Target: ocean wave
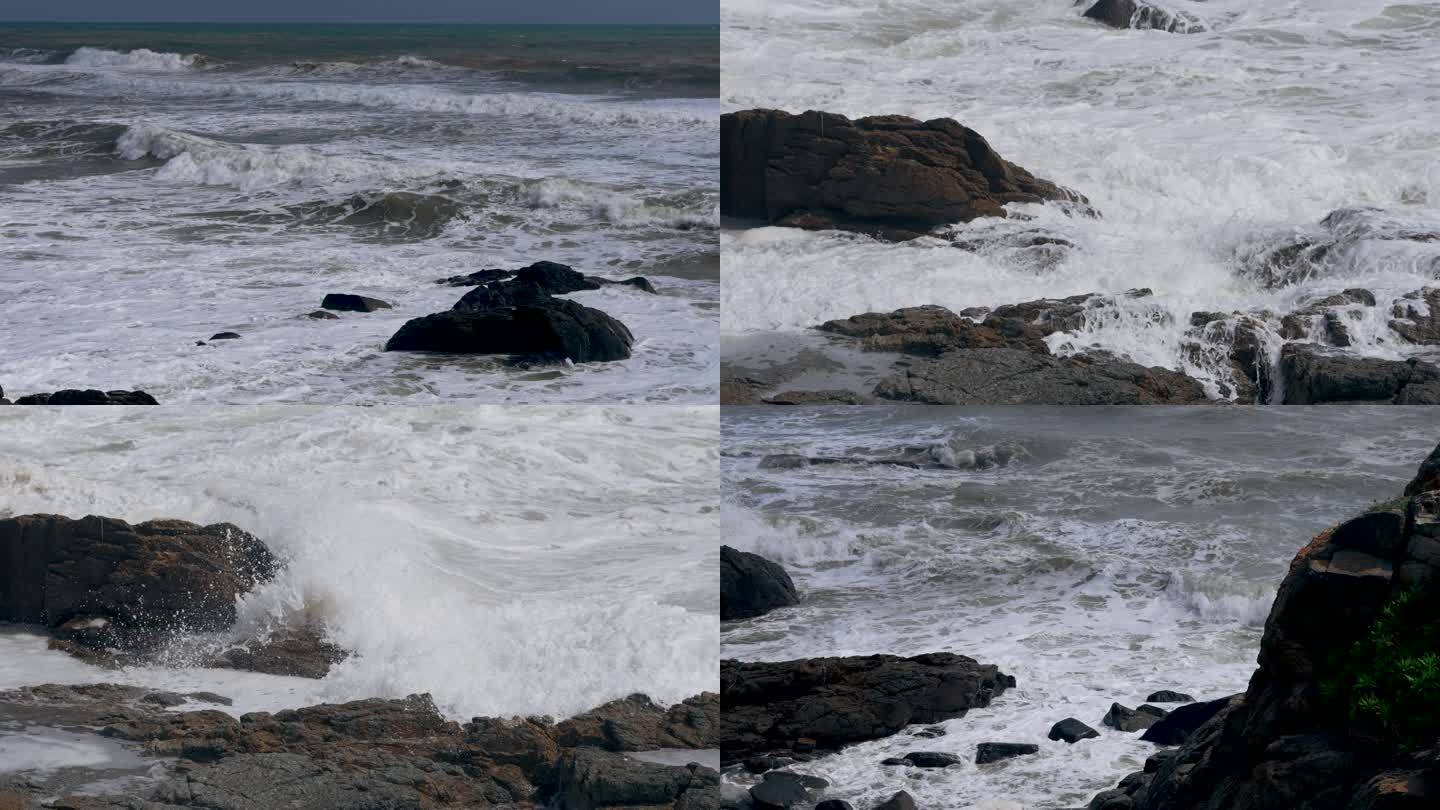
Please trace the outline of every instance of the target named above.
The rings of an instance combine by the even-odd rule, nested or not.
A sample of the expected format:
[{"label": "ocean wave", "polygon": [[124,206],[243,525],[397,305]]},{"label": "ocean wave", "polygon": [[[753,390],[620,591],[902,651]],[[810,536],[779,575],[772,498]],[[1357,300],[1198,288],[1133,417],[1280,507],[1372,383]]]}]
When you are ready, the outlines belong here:
[{"label": "ocean wave", "polygon": [[200,54],[183,54],[155,51],[145,48],[140,48],[129,51],[118,51],[85,46],[77,49],[64,60],[64,64],[81,67],[119,68],[126,70],[165,72],[187,71],[208,66],[211,62]]},{"label": "ocean wave", "polygon": [[264,69],[263,74],[280,76],[341,76],[368,73],[380,74],[413,73],[429,71],[458,70],[452,66],[422,57],[411,55],[403,55],[395,58],[363,63],[347,61],[294,61],[285,65]]},{"label": "ocean wave", "polygon": [[60,61],[65,53],[58,51],[24,47],[14,47],[16,48],[0,49],[0,61],[28,64],[44,64]]},{"label": "ocean wave", "polygon": [[561,178],[548,178],[525,185],[522,192],[526,205],[533,209],[552,209],[572,207],[584,210],[597,219],[622,227],[665,227],[680,230],[719,230],[718,204],[710,194],[688,193],[670,197],[638,199],[620,192],[594,185]]},{"label": "ocean wave", "polygon": [[439,236],[451,222],[465,217],[469,209],[466,203],[451,195],[406,191],[377,191],[353,194],[340,201],[315,201],[266,210],[227,212],[210,212],[200,215],[206,218],[221,218],[248,224],[269,224],[315,226],[346,226],[387,239],[423,239]]},{"label": "ocean wave", "polygon": [[126,131],[125,125],[105,122],[82,122],[58,120],[23,122],[0,128],[0,158],[9,159],[64,158],[110,152],[117,139]]}]

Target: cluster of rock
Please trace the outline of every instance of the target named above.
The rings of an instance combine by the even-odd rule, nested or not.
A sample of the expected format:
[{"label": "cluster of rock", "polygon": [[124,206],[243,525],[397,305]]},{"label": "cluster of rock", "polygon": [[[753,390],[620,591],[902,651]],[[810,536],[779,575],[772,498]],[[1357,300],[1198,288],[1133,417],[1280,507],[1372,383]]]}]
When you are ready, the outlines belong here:
[{"label": "cluster of rock", "polygon": [[3,388],[0,388],[0,405],[159,405],[154,397],[144,391],[136,390],[132,391],[120,390],[103,391],[95,389],[66,389],[50,393],[40,393],[18,397],[13,403],[4,396]]},{"label": "cluster of rock", "polygon": [[[1431,727],[1407,739],[1365,715],[1354,691],[1344,684],[1385,683],[1385,678],[1421,678],[1422,672],[1381,673],[1378,656],[1364,655],[1355,673],[1346,668],[1396,601],[1407,597],[1432,613],[1411,617],[1398,632],[1434,632],[1440,621],[1440,509],[1440,447],[1435,448],[1400,498],[1378,505],[1316,536],[1293,560],[1266,622],[1257,668],[1245,693],[1204,704],[1211,714],[1187,737],[1162,742],[1184,742],[1090,802],[1091,810],[1225,810],[1229,808],[1299,808],[1303,810],[1371,810],[1433,807],[1440,799],[1440,727]],[[1434,693],[1408,698],[1392,717],[1440,717]],[[1393,637],[1383,644],[1403,644]]]},{"label": "cluster of rock", "polygon": [[[1147,0],[1099,0],[1087,8],[1083,16],[1116,28],[1157,30],[1173,33],[1198,33],[1206,30],[1204,23],[1194,15],[1183,11],[1165,7]],[[1084,5],[1092,0],[1076,0],[1075,5]]]},{"label": "cluster of rock", "polygon": [[[145,787],[65,797],[44,806],[96,810],[194,807],[215,810],[251,810],[262,807],[304,807],[319,810],[392,810],[396,808],[459,807],[559,808],[566,810],[636,807],[712,810],[718,806],[718,772],[697,762],[682,766],[657,764],[626,754],[659,748],[711,748],[719,713],[718,695],[708,692],[664,710],[641,694],[610,703],[559,724],[547,718],[475,718],[465,725],[444,719],[427,694],[396,700],[372,699],[234,716],[218,710],[167,712],[164,707],[194,700],[224,703],[225,697],[210,695],[178,696],[100,683],[86,686],[43,686],[0,692],[0,717],[88,730],[136,746],[159,765]],[[54,794],[43,785],[0,785],[0,807],[37,807]]]},{"label": "cluster of rock", "polygon": [[726,216],[789,227],[850,230],[898,241],[916,238],[938,227],[985,217],[1007,217],[1006,204],[1064,201],[1084,208],[1084,198],[1001,158],[978,133],[950,119],[922,121],[902,116],[877,116],[852,120],[834,113],[810,111],[797,115],[777,110],[754,109],[721,115],[721,213]]},{"label": "cluster of rock", "polygon": [[455,286],[473,283],[480,285],[465,294],[450,310],[413,319],[404,324],[386,344],[386,351],[419,351],[470,354],[503,354],[543,360],[582,363],[628,359],[635,338],[624,324],[601,311],[555,296],[582,290],[592,290],[613,284],[628,286],[650,293],[656,292],[647,280],[639,277],[617,282],[585,275],[567,266],[549,262],[539,262],[516,271],[486,270],[466,276],[443,279],[439,283]]}]

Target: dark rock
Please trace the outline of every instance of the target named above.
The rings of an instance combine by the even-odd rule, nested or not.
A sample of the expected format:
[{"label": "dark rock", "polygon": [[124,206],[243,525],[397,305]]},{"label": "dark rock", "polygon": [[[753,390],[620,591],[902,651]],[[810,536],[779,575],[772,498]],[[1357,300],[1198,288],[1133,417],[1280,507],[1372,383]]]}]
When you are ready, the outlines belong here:
[{"label": "dark rock", "polygon": [[954,764],[958,764],[961,760],[958,756],[952,754],[940,752],[909,752],[902,758],[912,766],[920,768],[944,768]]},{"label": "dark rock", "polygon": [[776,405],[801,405],[824,404],[861,405],[871,402],[871,398],[856,392],[840,390],[827,390],[823,391],[786,391],[761,399],[765,404]]},{"label": "dark rock", "polygon": [[1198,33],[1206,30],[1204,24],[1192,15],[1166,9],[1143,0],[1099,0],[1084,13],[1085,17],[1093,19],[1115,28],[1152,29],[1174,33]]},{"label": "dark rock", "polygon": [[853,808],[849,803],[842,800],[834,799],[818,802],[815,807],[815,810],[853,810]]},{"label": "dark rock", "polygon": [[334,319],[338,319],[338,316],[328,311],[322,309],[310,312],[304,317],[311,319],[317,320]]},{"label": "dark rock", "polygon": [[744,761],[743,765],[748,772],[755,774],[761,774],[774,769],[780,768],[789,763],[789,761],[779,757],[771,756],[758,756],[748,758]]},{"label": "dark rock", "polygon": [[1122,790],[1117,789],[1103,792],[1094,797],[1088,805],[1086,810],[1131,810],[1134,806],[1134,799]]},{"label": "dark rock", "polygon": [[1102,721],[1103,724],[1123,732],[1133,732],[1149,728],[1165,715],[1165,711],[1152,706],[1143,706],[1135,710],[1130,709],[1117,703],[1113,703]]},{"label": "dark rock", "polygon": [[862,657],[807,659],[784,662],[753,662],[721,661],[721,699],[725,707],[720,720],[720,745],[723,761],[736,762],[763,752],[792,750],[801,739],[810,740],[820,750],[832,750],[845,744],[889,736],[912,724],[938,722],[962,716],[971,708],[986,706],[1012,683],[998,668],[950,653],[936,653],[908,658],[881,655]]},{"label": "dark rock", "polygon": [[1440,345],[1440,288],[1427,288],[1407,294],[1395,305],[1392,312],[1394,318],[1388,322],[1390,329],[1406,342],[1424,345]]},{"label": "dark rock", "polygon": [[913,737],[928,739],[938,738],[946,736],[946,730],[940,726],[930,726],[913,733]]},{"label": "dark rock", "polygon": [[508,279],[514,275],[512,271],[500,269],[484,269],[464,275],[453,276],[436,280],[437,284],[452,286],[477,286]]},{"label": "dark rock", "polygon": [[917,810],[913,797],[903,790],[896,793],[890,798],[875,807],[874,810]]},{"label": "dark rock", "polygon": [[810,229],[844,228],[896,239],[914,238],[939,225],[964,222],[983,216],[1006,217],[1006,203],[1084,199],[1001,159],[980,135],[947,118],[923,122],[901,116],[881,116],[852,120],[830,113],[812,111],[797,115],[775,110],[749,110],[721,115],[721,214]]},{"label": "dark rock", "polygon": [[1048,738],[1053,741],[1063,741],[1072,744],[1084,739],[1096,738],[1100,736],[1098,732],[1074,717],[1057,722],[1049,731]]},{"label": "dark rock", "polygon": [[1020,756],[1035,754],[1039,752],[1039,745],[1024,743],[1007,743],[988,742],[977,745],[975,764],[988,764]]},{"label": "dark rock", "polygon": [[240,339],[242,336],[237,333],[233,332],[221,332],[210,336],[209,341],[230,340]]},{"label": "dark rock", "polygon": [[909,766],[910,764],[906,759],[899,757],[890,757],[882,760],[880,764],[883,766],[891,767],[896,766]]},{"label": "dark rock", "polygon": [[672,766],[641,762],[616,753],[587,748],[578,748],[562,757],[560,768],[560,784],[564,787],[557,804],[565,810],[593,810],[606,807],[672,807],[678,810],[701,810],[718,807],[720,782],[718,772],[697,765]]},{"label": "dark rock", "polygon": [[1285,345],[1281,352],[1280,373],[1285,390],[1284,404],[1311,404],[1341,402],[1368,402],[1398,404],[1440,404],[1440,368],[1414,358],[1407,361],[1386,360],[1328,353],[1312,344],[1291,343]]},{"label": "dark rock", "polygon": [[622,286],[628,286],[647,293],[654,294],[658,294],[657,290],[651,282],[645,277],[636,276],[624,280],[614,281],[601,280],[603,284]]},{"label": "dark rock", "polygon": [[66,389],[57,392],[28,395],[16,399],[15,404],[22,405],[159,405],[158,401],[144,391],[125,391],[121,390],[109,391]]},{"label": "dark rock", "polygon": [[757,806],[768,808],[789,808],[797,804],[807,803],[810,797],[809,791],[795,774],[783,772],[770,772],[762,782],[750,788],[749,794]]},{"label": "dark rock", "polygon": [[1159,690],[1149,695],[1145,700],[1150,703],[1190,703],[1196,701],[1191,695],[1170,690]]},{"label": "dark rock", "polygon": [[576,363],[622,360],[629,357],[633,337],[624,324],[602,312],[565,299],[548,298],[523,305],[483,310],[460,309],[433,314],[406,322],[386,344],[386,351],[418,351],[475,354],[510,354],[569,360]]},{"label": "dark rock", "polygon": [[1054,404],[1059,405],[1152,404],[1197,404],[1209,402],[1200,383],[1180,372],[1144,366],[1105,355],[1091,354],[1061,358],[1014,349],[965,350],[949,351],[935,359],[917,361],[877,385],[874,393],[882,399],[956,405]]},{"label": "dark rock", "polygon": [[664,748],[682,748],[699,749],[716,747],[720,713],[720,696],[708,691],[667,708],[661,708],[644,695],[638,694],[607,703],[555,725],[552,735],[559,744],[566,747],[590,746],[615,751],[643,751]]},{"label": "dark rock", "polygon": [[187,697],[171,692],[157,691],[155,692],[150,692],[140,697],[140,702],[152,704],[163,707],[172,707],[182,705],[187,702]]},{"label": "dark rock", "polygon": [[212,631],[228,628],[236,618],[236,598],[273,575],[279,562],[258,539],[230,524],[203,526],[176,520],[159,520],[133,525],[117,519],[91,516],[76,521],[55,515],[26,515],[0,520],[0,620],[60,627],[76,618],[107,625],[107,638],[125,646],[148,645],[180,631]]},{"label": "dark rock", "polygon": [[320,679],[325,677],[331,667],[349,656],[345,650],[325,640],[320,630],[309,627],[282,631],[267,639],[251,641],[224,651],[209,660],[207,666],[288,676]]},{"label": "dark rock", "polygon": [[1183,742],[1198,729],[1231,703],[1233,696],[1210,701],[1186,704],[1175,709],[1149,726],[1145,734],[1141,736],[1142,740],[1164,745],[1176,745]]},{"label": "dark rock", "polygon": [[720,580],[721,618],[726,621],[750,618],[762,615],[776,608],[798,604],[799,596],[790,577],[781,566],[758,555],[737,550],[723,545],[720,554]]},{"label": "dark rock", "polygon": [[358,295],[330,293],[326,295],[322,301],[322,308],[328,310],[359,312],[372,312],[382,309],[392,309],[391,304],[382,300]]}]

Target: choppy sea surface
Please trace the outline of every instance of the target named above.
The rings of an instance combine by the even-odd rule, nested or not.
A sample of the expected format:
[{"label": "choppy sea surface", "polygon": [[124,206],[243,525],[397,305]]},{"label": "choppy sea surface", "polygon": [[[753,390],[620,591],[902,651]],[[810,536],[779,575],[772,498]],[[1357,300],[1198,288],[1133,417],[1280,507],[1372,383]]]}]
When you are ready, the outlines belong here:
[{"label": "choppy sea surface", "polygon": [[[143,388],[163,402],[426,402],[455,398],[495,401],[714,402],[718,359],[717,133],[719,62],[716,27],[4,25],[0,27],[0,286],[5,290],[0,385],[20,395],[64,388]],[[661,295],[611,288],[572,296],[627,323],[638,341],[630,360],[528,373],[506,368],[492,358],[434,357],[380,351],[404,320],[448,308],[466,290],[435,285],[435,279],[493,267],[513,269],[543,258],[611,279],[648,275]],[[395,309],[330,321],[303,318],[331,291],[389,300]],[[227,343],[195,346],[222,330],[243,335]]]},{"label": "choppy sea surface", "polygon": [[287,563],[281,575],[241,599],[239,623],[219,641],[242,641],[305,622],[320,622],[334,642],[355,653],[319,681],[187,666],[179,654],[170,665],[107,671],[47,649],[45,639],[19,626],[0,627],[0,689],[44,683],[123,682],[157,689],[213,691],[234,699],[234,713],[429,691],[446,716],[571,715],[639,691],[667,704],[716,687],[718,605],[713,566],[719,526],[715,486],[719,418],[715,407],[486,406],[445,404],[424,408],[335,408],[267,405],[219,408],[0,408],[0,516],[39,513],[111,516],[134,522],[160,518],[233,523],[255,534]]},{"label": "choppy sea surface", "polygon": [[[935,238],[895,246],[852,235],[769,228],[721,233],[725,275],[722,335],[738,352],[760,344],[759,333],[794,332],[830,319],[927,303],[959,309],[1052,297],[1152,287],[1156,297],[1121,302],[1119,316],[1095,318],[1066,341],[1062,351],[1104,347],[1144,363],[1184,370],[1208,384],[1213,397],[1228,371],[1212,355],[1187,348],[1191,312],[1290,312],[1311,299],[1359,286],[1375,292],[1380,306],[1357,310],[1349,352],[1397,359],[1420,351],[1397,340],[1387,325],[1394,299],[1435,283],[1440,269],[1440,117],[1433,112],[1440,97],[1440,5],[1386,0],[1157,0],[1161,6],[1190,12],[1208,30],[1191,34],[1112,29],[1084,18],[1070,0],[727,0],[722,4],[723,108],[819,109],[855,117],[880,114],[954,118],[979,132],[1008,160],[1088,196],[1101,218],[1071,217],[1053,205],[1010,206],[1027,221],[983,219],[958,228],[964,239],[998,242],[1020,230],[1038,230],[1076,245],[1058,256],[1003,248],[966,252]],[[1335,251],[1301,282],[1268,289],[1245,269],[1259,256],[1298,237],[1325,239],[1333,235],[1319,224],[1332,210],[1367,208],[1366,237]],[[1392,238],[1399,233],[1426,234],[1422,240]]]},{"label": "choppy sea surface", "polygon": [[[726,408],[723,419],[722,520],[724,542],[781,562],[794,578],[803,602],[758,619],[722,624],[722,657],[744,660],[779,660],[832,655],[962,653],[1014,675],[1019,683],[988,707],[943,724],[946,736],[922,740],[905,731],[796,768],[831,780],[828,797],[870,807],[904,788],[921,807],[1038,809],[1079,806],[1142,765],[1155,746],[1100,724],[1112,701],[1134,708],[1153,691],[1171,688],[1205,700],[1243,691],[1254,668],[1260,633],[1287,564],[1314,534],[1375,501],[1396,496],[1440,438],[1429,409],[1342,408],[958,408],[893,406],[826,409]],[[764,456],[785,453],[856,460],[907,457],[924,461],[931,469],[842,464],[785,469],[762,466]],[[1037,743],[1041,753],[987,766],[974,765],[975,745],[985,741]],[[955,753],[963,764],[939,770],[886,768],[879,761],[917,750]],[[1050,725],[1072,715],[1103,733],[1073,746],[1045,739]]]}]

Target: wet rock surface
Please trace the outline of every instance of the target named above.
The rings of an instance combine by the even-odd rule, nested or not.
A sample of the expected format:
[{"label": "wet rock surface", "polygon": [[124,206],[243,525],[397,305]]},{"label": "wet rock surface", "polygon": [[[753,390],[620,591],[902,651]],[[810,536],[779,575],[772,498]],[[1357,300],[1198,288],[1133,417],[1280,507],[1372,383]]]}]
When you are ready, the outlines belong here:
[{"label": "wet rock surface", "polygon": [[877,116],[853,120],[831,113],[811,111],[796,115],[777,110],[756,109],[724,114],[721,121],[721,214],[797,228],[853,230],[901,241],[922,235],[934,227],[987,216],[1006,217],[1005,204],[1054,200],[1083,202],[1083,198],[1002,159],[979,134],[948,118],[924,122],[901,116]]},{"label": "wet rock surface", "polygon": [[1284,404],[1307,404],[1341,402],[1370,402],[1406,405],[1440,405],[1440,367],[1416,358],[1403,361],[1351,356],[1329,352],[1309,344],[1291,343],[1283,347],[1280,359],[1280,374],[1284,387]]},{"label": "wet rock surface", "polygon": [[[0,719],[65,724],[125,745],[146,758],[148,776],[114,792],[63,798],[46,806],[84,808],[190,807],[232,810],[278,807],[334,808],[517,807],[601,808],[646,806],[707,810],[718,806],[719,773],[696,763],[684,766],[660,765],[629,757],[617,744],[575,744],[562,738],[570,726],[536,719],[476,718],[465,725],[443,719],[426,694],[395,700],[370,699],[276,712],[253,712],[238,718],[215,710],[167,712],[139,688],[102,684],[85,686],[43,686],[0,692]],[[686,737],[713,746],[708,737],[688,737],[695,727],[682,718],[683,731],[672,726],[686,709],[663,709],[639,697],[624,701],[626,714],[648,713],[656,736],[631,742],[672,744]],[[54,797],[51,786],[42,781],[18,789],[23,802]],[[712,692],[686,701],[690,708],[719,705]],[[602,706],[595,713],[614,714]]]},{"label": "wet rock surface", "polygon": [[[450,310],[410,320],[386,342],[386,351],[416,351],[461,354],[489,354],[508,355],[530,361],[585,363],[628,359],[635,338],[625,325],[604,312],[555,295],[597,289],[607,284],[624,284],[653,294],[654,290],[643,277],[616,283],[585,275],[563,264],[539,262],[516,271],[481,271],[472,278],[492,278],[464,295]],[[450,285],[469,276],[440,280]]]},{"label": "wet rock surface", "polygon": [[[1165,7],[1143,0],[1098,0],[1085,11],[1083,16],[1116,28],[1150,29],[1176,33],[1196,33],[1206,31],[1206,26],[1196,17],[1186,12]],[[1084,4],[1088,0],[1079,0],[1076,5]]]},{"label": "wet rock surface", "polygon": [[753,553],[740,551],[725,544],[720,550],[720,593],[722,621],[745,619],[760,616],[777,608],[798,604],[799,596],[791,578],[780,565]]},{"label": "wet rock surface", "polygon": [[962,716],[971,708],[986,706],[1015,682],[994,666],[981,664],[967,657],[949,653],[934,653],[910,658],[882,655],[861,657],[805,659],[783,662],[741,662],[729,660],[721,662],[721,699],[723,706],[720,734],[722,762],[728,765],[765,753],[834,750],[846,744],[889,736],[913,723],[933,723]]},{"label": "wet rock surface", "polygon": [[382,309],[391,309],[392,305],[385,301],[378,299],[352,294],[331,293],[324,297],[321,305],[322,309],[329,310],[355,312],[373,312]]},{"label": "wet rock surface", "polygon": [[34,394],[18,397],[13,404],[24,405],[159,405],[158,401],[148,393],[139,390],[131,391],[120,390],[104,391],[93,389],[65,389],[56,392]]},{"label": "wet rock surface", "polygon": [[1243,695],[1178,707],[1147,731],[1145,740],[1172,723],[1186,726],[1160,742],[1183,744],[1091,801],[1090,808],[1127,807],[1137,810],[1219,810],[1233,808],[1306,808],[1310,810],[1365,810],[1432,807],[1440,795],[1440,710],[1433,691],[1411,692],[1428,676],[1405,661],[1424,661],[1440,634],[1440,478],[1436,473],[1439,447],[1435,448],[1400,498],[1376,505],[1316,536],[1293,559],[1266,622],[1257,667]]}]

